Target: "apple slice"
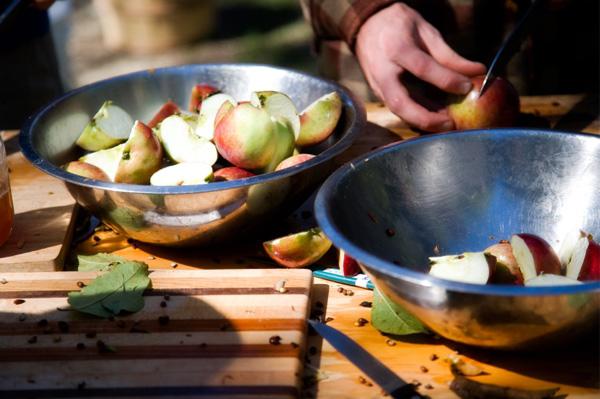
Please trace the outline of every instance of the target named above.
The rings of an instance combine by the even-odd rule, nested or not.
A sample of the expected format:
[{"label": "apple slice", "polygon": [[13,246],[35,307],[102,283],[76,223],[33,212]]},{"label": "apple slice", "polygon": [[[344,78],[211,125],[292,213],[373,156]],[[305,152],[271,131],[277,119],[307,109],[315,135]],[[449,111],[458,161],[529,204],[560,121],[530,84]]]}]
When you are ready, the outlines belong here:
[{"label": "apple slice", "polygon": [[587,237],[587,233],[579,229],[577,229],[568,232],[563,239],[559,250],[558,255],[564,271],[574,253],[577,242],[583,237]]},{"label": "apple slice", "polygon": [[295,143],[301,147],[315,145],[327,139],[332,133],[337,125],[341,115],[342,107],[342,102],[338,92],[331,92],[318,99],[311,104],[301,113],[300,118],[301,127],[299,135]]},{"label": "apple slice", "polygon": [[148,184],[152,175],[161,167],[163,156],[163,148],[159,140],[148,126],[137,120],[132,129],[129,137],[127,141],[124,145],[122,156],[117,168],[114,181],[119,183],[138,184]]},{"label": "apple slice", "polygon": [[180,111],[179,106],[170,100],[164,104],[155,115],[152,119],[147,125],[149,127],[153,129],[158,125],[166,118],[172,115],[179,113]]},{"label": "apple slice", "polygon": [[214,172],[214,181],[229,181],[252,177],[256,175],[244,169],[237,167],[225,167]]},{"label": "apple slice", "polygon": [[114,181],[116,173],[123,154],[125,143],[124,143],[108,149],[101,150],[87,154],[78,159],[79,161],[93,165],[99,168],[106,174],[110,181]]},{"label": "apple slice", "polygon": [[500,242],[502,243],[495,244],[485,249],[483,253],[496,257],[496,266],[491,281],[492,283],[501,284],[506,284],[523,285],[523,278],[522,274],[512,250],[512,245],[508,242]]},{"label": "apple slice", "polygon": [[279,134],[277,125],[265,110],[257,108],[248,103],[241,103],[225,113],[215,127],[214,141],[221,156],[234,165],[249,170],[263,170],[269,166],[278,149]]},{"label": "apple slice", "polygon": [[96,151],[110,148],[125,141],[128,137],[133,121],[130,115],[124,110],[110,101],[106,101],[97,112],[91,120],[85,127],[76,142],[77,145],[88,151]]},{"label": "apple slice", "polygon": [[340,270],[344,276],[353,276],[362,272],[357,261],[353,258],[349,256],[346,252],[339,248],[338,259],[338,266]]},{"label": "apple slice", "polygon": [[591,236],[587,235],[578,239],[574,247],[573,252],[566,267],[566,277],[582,281],[600,280],[600,245],[593,240]]},{"label": "apple slice", "polygon": [[191,112],[198,112],[201,106],[203,101],[210,96],[219,92],[217,88],[207,84],[198,84],[193,87],[191,92],[188,110]]},{"label": "apple slice", "polygon": [[235,99],[229,95],[221,93],[217,93],[210,96],[203,101],[197,120],[197,123],[195,131],[196,135],[210,140],[214,139],[215,120],[218,113],[224,103],[228,102],[233,106],[238,105]]},{"label": "apple slice", "polygon": [[105,181],[111,181],[107,175],[103,170],[96,166],[91,164],[79,161],[72,161],[67,164],[65,168],[66,171],[89,179],[93,179]]},{"label": "apple slice", "polygon": [[281,162],[291,156],[295,147],[295,140],[294,135],[289,124],[285,124],[280,121],[274,121],[276,127],[275,132],[274,143],[276,147],[269,163],[262,171],[265,172],[273,172]]},{"label": "apple slice", "polygon": [[218,157],[216,148],[212,142],[202,137],[197,136],[193,131],[191,127],[181,115],[172,115],[165,119],[160,126],[160,137],[165,150],[168,156],[175,162],[180,163],[184,162],[203,163],[208,165],[212,165],[217,161]]},{"label": "apple slice", "polygon": [[277,171],[294,166],[298,165],[311,159],[315,157],[315,156],[311,154],[307,154],[301,153],[299,154],[293,155],[283,160],[275,169],[275,171]]},{"label": "apple slice", "polygon": [[542,274],[530,279],[525,281],[525,286],[555,286],[572,285],[581,284],[581,282],[561,275],[551,274]]},{"label": "apple slice", "polygon": [[494,271],[496,259],[493,256],[487,255],[482,252],[468,252],[458,255],[452,255],[436,257],[429,257],[431,267],[429,274],[439,278],[455,281],[474,284],[486,284],[490,279]]},{"label": "apple slice", "polygon": [[203,163],[184,162],[166,167],[159,170],[152,175],[150,179],[150,184],[154,186],[170,186],[193,185],[205,184],[210,182],[213,174],[211,166]]},{"label": "apple slice", "polygon": [[271,117],[290,126],[294,135],[294,140],[297,140],[299,136],[301,127],[300,118],[297,110],[293,102],[286,94],[275,91],[260,91],[251,93],[251,104],[256,107],[265,109]]},{"label": "apple slice", "polygon": [[283,266],[291,268],[296,268],[308,266],[319,260],[330,248],[332,244],[330,240],[324,235],[320,228],[314,228],[309,230],[289,235],[269,241],[263,243],[263,247],[271,259]]},{"label": "apple slice", "polygon": [[522,233],[513,235],[510,240],[514,256],[520,269],[525,282],[530,279],[535,277],[540,274],[544,273],[549,274],[561,274],[561,269],[560,260],[552,248],[545,240],[538,236],[531,234]]}]

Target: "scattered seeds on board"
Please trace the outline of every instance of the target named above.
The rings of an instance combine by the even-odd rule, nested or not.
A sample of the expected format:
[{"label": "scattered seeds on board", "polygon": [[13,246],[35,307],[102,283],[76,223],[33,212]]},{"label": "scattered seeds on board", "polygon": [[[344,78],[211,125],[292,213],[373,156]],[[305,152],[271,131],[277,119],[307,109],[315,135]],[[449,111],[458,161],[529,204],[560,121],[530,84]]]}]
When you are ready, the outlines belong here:
[{"label": "scattered seeds on board", "polygon": [[431,354],[430,356],[430,360],[432,361],[436,361],[439,357],[435,354]]},{"label": "scattered seeds on board", "polygon": [[26,300],[20,299],[16,299],[12,302],[16,305],[20,305],[26,302],[24,301]]},{"label": "scattered seeds on board", "polygon": [[276,335],[269,337],[269,344],[274,345],[279,345],[281,342],[281,337],[277,335]]},{"label": "scattered seeds on board", "polygon": [[368,301],[364,301],[360,303],[359,306],[367,308],[372,308],[372,302]]},{"label": "scattered seeds on board", "polygon": [[154,260],[157,258],[154,256],[148,256],[148,258],[146,259],[150,260]]},{"label": "scattered seeds on board", "polygon": [[170,299],[170,295],[164,295],[163,298],[167,301],[171,300]]},{"label": "scattered seeds on board", "polygon": [[395,341],[391,339],[387,339],[386,342],[387,345],[390,346],[394,346],[396,345],[396,341]]},{"label": "scattered seeds on board", "polygon": [[334,320],[334,318],[332,317],[326,317],[326,319],[324,321],[325,325],[326,324]]},{"label": "scattered seeds on board", "polygon": [[83,288],[87,285],[81,281],[79,281],[76,283],[79,288]]},{"label": "scattered seeds on board", "polygon": [[422,365],[421,367],[420,365],[420,371],[424,373],[426,373],[430,370],[428,368]]},{"label": "scattered seeds on board", "polygon": [[69,331],[69,326],[67,322],[63,321],[59,321],[58,323],[58,327],[61,332],[64,333],[68,333]]},{"label": "scattered seeds on board", "polygon": [[367,324],[368,322],[369,321],[363,318],[358,318],[356,322],[353,324],[356,326],[361,327]]},{"label": "scattered seeds on board", "polygon": [[1,279],[0,280],[0,284],[4,284],[3,285],[8,283],[9,282],[5,279],[7,278],[3,278]]},{"label": "scattered seeds on board", "polygon": [[37,341],[37,336],[33,336],[29,338],[27,342],[30,344],[35,344]]},{"label": "scattered seeds on board", "polygon": [[338,293],[342,293],[346,290],[342,287],[338,287],[337,290]]},{"label": "scattered seeds on board", "polygon": [[95,235],[94,234],[93,239],[96,243],[97,242],[101,241],[101,238],[99,236]]},{"label": "scattered seeds on board", "polygon": [[363,376],[359,376],[358,378],[359,382],[360,383],[367,386],[373,386],[373,384],[365,378]]},{"label": "scattered seeds on board", "polygon": [[178,267],[178,263],[174,262],[173,262],[169,265],[173,268],[177,268]]},{"label": "scattered seeds on board", "polygon": [[421,382],[415,379],[413,380],[412,380],[410,384],[413,385],[414,388],[417,388],[422,385]]},{"label": "scattered seeds on board", "polygon": [[167,307],[167,305],[166,301],[161,301],[160,303],[160,307],[163,308]]},{"label": "scattered seeds on board", "polygon": [[159,325],[163,326],[168,324],[170,320],[169,316],[165,315],[158,317],[158,321]]},{"label": "scattered seeds on board", "polygon": [[431,385],[431,384],[427,384],[423,387],[426,389],[431,390],[435,388]]}]

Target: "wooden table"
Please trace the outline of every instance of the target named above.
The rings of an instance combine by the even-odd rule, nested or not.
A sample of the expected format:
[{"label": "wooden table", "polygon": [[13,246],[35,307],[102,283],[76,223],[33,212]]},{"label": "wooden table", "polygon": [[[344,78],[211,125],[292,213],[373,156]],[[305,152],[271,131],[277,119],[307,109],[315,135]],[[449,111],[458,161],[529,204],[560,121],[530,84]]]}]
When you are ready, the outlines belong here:
[{"label": "wooden table", "polygon": [[[461,346],[436,337],[426,336],[395,337],[392,341],[383,336],[369,324],[359,327],[354,322],[360,317],[370,320],[370,309],[359,305],[365,301],[372,301],[372,291],[352,287],[353,296],[338,293],[339,284],[315,278],[312,299],[314,305],[317,301],[324,305],[326,317],[331,317],[330,325],[346,333],[407,381],[415,380],[421,383],[420,392],[436,398],[455,398],[455,394],[449,390],[448,384],[453,378],[444,359],[450,354],[457,352],[468,361],[480,366],[487,374],[473,378],[478,381],[526,389],[560,387],[560,394],[568,394],[570,398],[600,397],[600,351],[597,344],[540,354],[510,353],[489,351]],[[111,252],[133,259],[142,260],[154,269],[171,268],[183,269],[200,268],[256,268],[273,267],[265,260],[257,243],[247,245],[227,251],[194,250],[185,252],[154,247],[142,244],[131,246],[125,238],[108,231],[98,231],[95,235],[73,249],[73,253]],[[361,379],[365,375],[319,337],[311,336],[308,343],[304,396],[328,398],[374,398],[383,396],[379,388],[367,380]],[[522,111],[526,114],[523,122],[528,125],[594,133],[600,133],[597,102],[587,96],[571,96],[522,97]],[[367,104],[369,124],[367,130],[344,156],[344,161],[377,147],[402,139],[418,136],[380,104]],[[288,220],[286,226],[307,222],[297,214]],[[333,263],[333,258],[322,261]]]}]

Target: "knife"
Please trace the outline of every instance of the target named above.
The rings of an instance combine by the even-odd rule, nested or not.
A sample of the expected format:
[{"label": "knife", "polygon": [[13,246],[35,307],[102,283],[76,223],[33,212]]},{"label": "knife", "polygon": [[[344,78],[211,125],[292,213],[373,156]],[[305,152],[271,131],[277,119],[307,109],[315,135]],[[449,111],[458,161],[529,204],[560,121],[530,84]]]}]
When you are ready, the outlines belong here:
[{"label": "knife", "polygon": [[405,382],[387,367],[368,352],[347,336],[341,332],[323,323],[309,319],[308,321],[311,326],[338,351],[374,381],[388,394],[393,398],[410,399],[425,398],[418,393],[413,385]]},{"label": "knife", "polygon": [[481,96],[490,84],[493,76],[495,76],[495,71],[503,68],[517,51],[529,28],[532,20],[531,17],[543,2],[543,0],[532,0],[532,1],[529,7],[502,44],[491,62],[479,92],[479,96]]}]

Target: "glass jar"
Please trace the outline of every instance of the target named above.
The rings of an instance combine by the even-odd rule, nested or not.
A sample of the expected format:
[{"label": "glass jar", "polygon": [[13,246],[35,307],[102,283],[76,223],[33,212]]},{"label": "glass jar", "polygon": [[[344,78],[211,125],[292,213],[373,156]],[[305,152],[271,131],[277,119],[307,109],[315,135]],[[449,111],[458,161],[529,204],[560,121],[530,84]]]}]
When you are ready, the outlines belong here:
[{"label": "glass jar", "polygon": [[0,246],[4,244],[9,237],[13,227],[14,211],[10,187],[6,153],[1,136],[0,137]]}]

